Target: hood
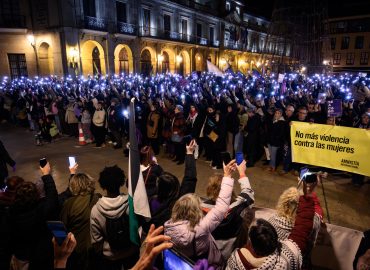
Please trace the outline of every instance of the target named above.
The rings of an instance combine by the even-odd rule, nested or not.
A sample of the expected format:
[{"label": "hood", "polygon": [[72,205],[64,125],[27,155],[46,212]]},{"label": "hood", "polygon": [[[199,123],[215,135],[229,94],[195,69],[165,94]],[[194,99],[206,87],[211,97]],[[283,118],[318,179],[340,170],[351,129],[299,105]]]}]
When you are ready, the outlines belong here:
[{"label": "hood", "polygon": [[188,246],[193,243],[192,242],[194,238],[195,234],[195,232],[190,230],[189,227],[189,221],[181,221],[173,222],[170,220],[164,223],[164,234],[170,236],[171,238],[171,242],[172,242],[177,246]]},{"label": "hood", "polygon": [[98,202],[96,204],[97,209],[101,214],[107,218],[116,218],[120,217],[123,213],[124,211],[128,210],[128,196],[126,195],[121,195],[119,196],[114,198],[104,197],[100,198]]}]

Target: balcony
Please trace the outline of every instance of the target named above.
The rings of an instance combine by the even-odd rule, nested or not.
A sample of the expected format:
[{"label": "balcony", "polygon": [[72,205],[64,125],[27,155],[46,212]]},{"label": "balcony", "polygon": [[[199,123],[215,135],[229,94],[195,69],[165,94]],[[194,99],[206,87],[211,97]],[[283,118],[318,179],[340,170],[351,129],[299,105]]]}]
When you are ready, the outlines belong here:
[{"label": "balcony", "polygon": [[243,48],[243,44],[241,42],[237,42],[233,40],[229,39],[230,40],[225,40],[224,43],[224,47],[229,49],[238,50],[242,50]]},{"label": "balcony", "polygon": [[214,9],[209,5],[204,5],[192,0],[178,0],[174,2],[180,3],[179,4],[193,9],[198,11],[203,12],[217,16],[218,15],[218,11]]},{"label": "balcony", "polygon": [[137,33],[137,29],[136,25],[126,23],[122,22],[117,22],[117,29],[118,33],[132,35],[136,35]]},{"label": "balcony", "polygon": [[150,37],[174,41],[178,41],[188,43],[197,44],[205,46],[211,45],[209,46],[218,47],[220,42],[216,41],[215,40],[212,44],[207,38],[197,37],[181,33],[170,31],[168,31],[156,28],[145,27],[141,26],[139,29],[139,35],[143,37]]},{"label": "balcony", "polygon": [[17,16],[13,15],[1,14],[0,19],[0,28],[26,28],[26,23],[25,16]]},{"label": "balcony", "polygon": [[85,16],[84,19],[84,27],[87,29],[101,31],[107,31],[108,27],[108,24],[106,20],[101,18],[92,17],[88,16]]}]

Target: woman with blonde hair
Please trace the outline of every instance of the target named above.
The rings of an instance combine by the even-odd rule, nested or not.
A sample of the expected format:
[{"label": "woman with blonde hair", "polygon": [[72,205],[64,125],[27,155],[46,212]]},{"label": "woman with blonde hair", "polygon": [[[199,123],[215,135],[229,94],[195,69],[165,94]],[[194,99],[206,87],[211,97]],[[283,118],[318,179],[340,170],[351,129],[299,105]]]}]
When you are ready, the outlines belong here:
[{"label": "woman with blonde hair", "polygon": [[[221,252],[217,247],[214,239],[212,233],[222,221],[229,208],[234,181],[230,174],[237,168],[235,160],[224,166],[224,176],[222,180],[220,193],[213,208],[204,216],[201,207],[201,200],[196,194],[187,194],[179,198],[173,207],[172,212],[171,219],[164,224],[165,234],[171,237],[171,240],[178,251],[195,261],[200,258],[206,258],[211,265],[218,269],[222,269],[224,262]],[[245,168],[245,161],[238,167],[240,168]]]},{"label": "woman with blonde hair", "polygon": [[296,213],[298,207],[299,199],[300,195],[298,189],[294,187],[290,187],[283,192],[280,196],[277,203],[276,208],[276,214],[269,219],[270,224],[274,226],[280,240],[285,240],[289,235],[294,225]]},{"label": "woman with blonde hair", "polygon": [[88,174],[82,173],[75,173],[71,178],[69,184],[69,189],[72,195],[72,196],[64,202],[61,212],[61,220],[68,231],[73,233],[77,241],[77,245],[74,251],[68,260],[68,269],[89,269],[89,262],[90,260],[89,255],[91,247],[90,226],[90,216],[91,210],[100,197],[99,194],[94,193],[95,189],[95,182]]}]

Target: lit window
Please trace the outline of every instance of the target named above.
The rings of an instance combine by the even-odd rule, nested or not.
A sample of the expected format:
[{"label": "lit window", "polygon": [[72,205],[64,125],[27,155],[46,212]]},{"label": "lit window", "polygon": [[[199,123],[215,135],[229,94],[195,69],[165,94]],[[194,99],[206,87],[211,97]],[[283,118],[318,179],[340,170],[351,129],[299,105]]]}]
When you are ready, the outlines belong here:
[{"label": "lit window", "polygon": [[226,1],[226,10],[229,11],[230,11],[231,7],[230,2]]},{"label": "lit window", "polygon": [[236,7],[236,11],[239,15],[240,13],[240,7]]}]

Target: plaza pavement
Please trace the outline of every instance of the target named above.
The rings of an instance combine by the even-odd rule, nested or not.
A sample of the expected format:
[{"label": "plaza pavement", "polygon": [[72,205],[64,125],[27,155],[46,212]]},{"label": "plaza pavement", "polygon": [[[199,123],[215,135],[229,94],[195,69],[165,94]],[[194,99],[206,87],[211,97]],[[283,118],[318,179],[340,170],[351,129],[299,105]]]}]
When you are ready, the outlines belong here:
[{"label": "plaza pavement", "polygon": [[[100,172],[104,166],[110,166],[116,164],[123,168],[127,176],[128,159],[122,154],[122,149],[116,150],[109,146],[96,150],[92,145],[78,146],[78,141],[74,138],[64,137],[52,143],[36,147],[33,133],[23,128],[5,124],[0,124],[0,137],[12,157],[17,163],[17,171],[11,174],[22,176],[25,180],[36,181],[40,176],[38,160],[46,156],[52,167],[52,171],[58,191],[61,192],[67,188],[69,175],[68,164],[68,156],[75,156],[79,166],[79,171],[88,173],[97,180]],[[353,187],[350,183],[350,178],[344,174],[329,174],[328,178],[324,180],[325,189],[331,221],[334,224],[360,230],[367,230],[370,226],[370,187],[369,182],[360,188]],[[262,163],[258,162],[255,167],[247,169],[247,175],[255,192],[256,206],[274,208],[278,198],[283,190],[297,184],[297,177],[290,174],[283,176],[266,172]],[[204,159],[200,158],[197,162],[198,181],[196,191],[200,196],[204,196],[208,177],[215,172]],[[161,154],[157,158],[160,165],[167,171],[171,172],[182,180],[185,165],[177,165]],[[317,191],[325,216],[324,220],[328,221],[321,187],[319,186]],[[240,191],[239,185],[235,181],[235,193]],[[96,187],[98,192],[103,192],[97,183]],[[222,173],[219,169],[217,172]]]}]

